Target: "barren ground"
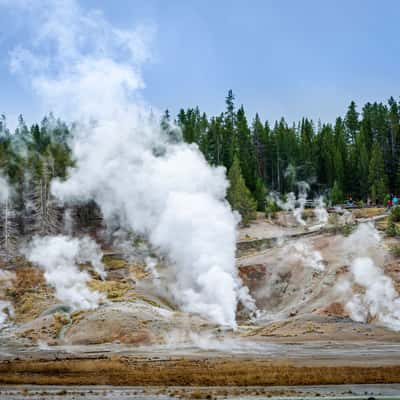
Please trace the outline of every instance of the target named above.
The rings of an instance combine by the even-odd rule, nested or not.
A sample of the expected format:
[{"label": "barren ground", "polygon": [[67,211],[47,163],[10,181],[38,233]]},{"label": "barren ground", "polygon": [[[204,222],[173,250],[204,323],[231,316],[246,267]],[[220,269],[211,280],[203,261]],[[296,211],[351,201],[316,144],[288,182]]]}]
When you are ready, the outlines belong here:
[{"label": "barren ground", "polygon": [[[0,298],[11,302],[14,307],[13,322],[0,332],[0,384],[149,386],[148,395],[179,395],[181,389],[170,389],[157,393],[153,386],[188,386],[227,387],[229,395],[245,395],[308,394],[301,389],[266,389],[267,386],[307,385],[400,384],[400,334],[374,321],[363,323],[351,321],[333,288],[340,274],[346,273],[340,255],[341,232],[330,229],[316,230],[292,227],[290,221],[281,217],[271,222],[260,217],[253,225],[241,231],[237,263],[241,277],[256,299],[258,308],[263,311],[255,318],[238,309],[238,328],[235,332],[224,330],[198,316],[181,312],[167,297],[160,297],[151,286],[151,279],[139,260],[128,261],[111,254],[105,260],[109,276],[104,283],[94,276],[90,286],[104,293],[107,300],[96,310],[71,313],[55,299],[52,289],[47,286],[40,272],[22,260],[4,267],[7,272],[0,281]],[[295,263],[286,266],[287,254],[298,241],[322,254],[325,268],[320,271]],[[385,262],[386,273],[392,277],[397,289],[400,284],[400,265],[398,257],[389,252]],[[0,392],[12,399],[18,389],[2,388]],[[208,396],[210,389],[202,389],[201,394],[183,394],[193,398]],[[376,210],[358,218],[367,218],[382,214],[383,210]],[[390,247],[397,246],[397,239],[386,239],[384,245]],[[212,396],[224,395],[224,389],[213,389]],[[241,252],[240,244],[244,242],[246,247]],[[322,388],[319,394],[326,394]]]}]

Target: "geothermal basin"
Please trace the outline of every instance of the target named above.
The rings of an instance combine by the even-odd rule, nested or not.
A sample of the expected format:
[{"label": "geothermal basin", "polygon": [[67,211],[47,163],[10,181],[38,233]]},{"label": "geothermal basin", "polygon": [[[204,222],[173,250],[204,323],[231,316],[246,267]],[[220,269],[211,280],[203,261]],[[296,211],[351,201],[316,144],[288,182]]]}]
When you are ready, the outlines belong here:
[{"label": "geothermal basin", "polygon": [[[312,220],[306,228],[291,225],[288,215],[283,215],[272,221],[261,216],[250,226],[240,232],[236,262],[240,277],[255,300],[257,311],[250,312],[239,305],[237,312],[237,329],[224,328],[198,315],[180,310],[166,293],[160,294],[149,271],[140,265],[139,259],[124,260],[116,249],[107,249],[104,259],[108,277],[102,281],[94,273],[88,285],[105,294],[108,299],[96,309],[71,311],[57,300],[38,272],[26,263],[6,270],[10,273],[1,281],[6,301],[14,302],[12,320],[1,329],[0,378],[2,398],[40,398],[40,393],[50,393],[55,398],[62,395],[92,397],[101,392],[104,398],[168,398],[172,396],[196,398],[251,396],[335,396],[339,398],[393,396],[399,392],[400,376],[400,337],[397,327],[397,294],[388,298],[385,284],[397,292],[400,275],[399,259],[393,249],[397,240],[385,237],[381,224],[385,223],[385,210],[375,210],[381,218],[371,221],[368,216],[355,214],[352,227],[333,223],[314,229]],[[352,262],[360,257],[369,257],[378,270],[371,267],[375,283],[383,282],[371,292],[367,277],[359,278]]]}]

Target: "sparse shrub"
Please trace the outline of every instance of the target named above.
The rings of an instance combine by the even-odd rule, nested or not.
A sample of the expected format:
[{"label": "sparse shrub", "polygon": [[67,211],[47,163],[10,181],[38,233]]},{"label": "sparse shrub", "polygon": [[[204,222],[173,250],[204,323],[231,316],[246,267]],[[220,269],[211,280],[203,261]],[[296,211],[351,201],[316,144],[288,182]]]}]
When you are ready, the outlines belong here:
[{"label": "sparse shrub", "polygon": [[280,209],[275,200],[271,198],[267,198],[265,210],[265,214],[267,218],[268,217],[275,218],[276,213],[279,211],[280,211]]},{"label": "sparse shrub", "polygon": [[356,202],[357,207],[362,208],[364,207],[364,203],[363,200],[360,200]]},{"label": "sparse shrub", "polygon": [[355,227],[355,225],[349,224],[345,224],[340,228],[340,232],[342,235],[347,237],[348,236],[354,231]]},{"label": "sparse shrub", "polygon": [[337,213],[330,213],[328,217],[328,224],[336,227],[337,226],[339,225],[339,217]]},{"label": "sparse shrub", "polygon": [[135,247],[136,248],[145,243],[145,239],[140,235],[134,235],[132,243],[134,248]]},{"label": "sparse shrub", "polygon": [[111,256],[103,256],[103,258],[102,260],[105,265],[107,269],[113,270],[116,269],[120,269],[126,267],[128,263],[127,262],[126,260],[119,258],[118,258]]},{"label": "sparse shrub", "polygon": [[400,222],[400,206],[395,206],[397,207],[392,208],[390,215],[391,219],[392,217],[393,222]]},{"label": "sparse shrub", "polygon": [[386,234],[391,237],[397,236],[399,233],[398,229],[394,221],[392,214],[391,214],[388,219],[388,222],[386,230]]},{"label": "sparse shrub", "polygon": [[396,257],[400,257],[400,245],[396,245],[390,248],[390,252]]}]

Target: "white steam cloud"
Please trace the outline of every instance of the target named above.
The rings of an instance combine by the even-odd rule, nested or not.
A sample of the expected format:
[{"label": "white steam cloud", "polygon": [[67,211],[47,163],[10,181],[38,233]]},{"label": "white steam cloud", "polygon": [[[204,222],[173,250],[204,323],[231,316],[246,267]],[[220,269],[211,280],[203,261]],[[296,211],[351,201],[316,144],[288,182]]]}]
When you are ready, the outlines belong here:
[{"label": "white steam cloud", "polygon": [[102,277],[106,276],[101,261],[101,252],[97,244],[89,238],[85,237],[80,239],[61,236],[35,237],[25,251],[27,259],[44,270],[44,276],[48,284],[55,288],[55,294],[58,299],[73,309],[92,309],[97,307],[102,295],[89,289],[86,284],[90,277],[89,272],[79,269],[78,264],[90,262],[94,270]]},{"label": "white steam cloud", "polygon": [[383,265],[386,252],[381,245],[381,238],[378,231],[370,224],[361,224],[344,242],[343,249],[348,261],[350,265],[350,275],[349,279],[342,279],[337,286],[339,293],[344,297],[345,309],[353,320],[360,322],[370,322],[374,321],[396,331],[400,331],[400,298],[395,288],[392,280],[379,265]]},{"label": "white steam cloud", "polygon": [[298,196],[293,192],[288,193],[286,201],[282,201],[277,193],[272,195],[277,205],[282,209],[286,211],[291,211],[298,224],[302,226],[306,226],[306,222],[303,218],[303,215],[305,206],[307,199],[307,194],[309,189],[309,185],[305,182],[297,182],[298,190]]},{"label": "white steam cloud", "polygon": [[323,226],[327,224],[329,216],[326,207],[323,197],[324,196],[320,196],[316,201],[316,205],[314,209],[314,213],[317,220],[318,224],[321,224]]},{"label": "white steam cloud", "polygon": [[320,252],[312,248],[312,247],[307,241],[303,240],[298,240],[291,246],[289,246],[288,253],[289,254],[288,258],[291,262],[296,261],[294,262],[300,263],[306,267],[312,268],[316,270],[322,271],[325,269],[324,260]]},{"label": "white steam cloud", "polygon": [[[374,320],[396,331],[400,330],[400,298],[394,287],[392,279],[384,274],[381,268],[375,265],[371,259],[366,257],[361,257],[355,259],[351,266],[351,270],[353,278],[353,282],[363,288],[363,292],[359,293],[354,293],[348,301],[345,307],[352,319],[361,322],[366,322]],[[351,291],[351,285],[348,281],[348,287]]]},{"label": "white steam cloud", "polygon": [[[235,247],[237,218],[225,200],[227,184],[224,168],[210,168],[196,145],[171,144],[160,130],[158,117],[154,117],[154,112],[140,100],[138,92],[144,85],[138,65],[150,55],[147,50],[148,30],[123,31],[113,27],[97,12],[84,13],[75,1],[51,2],[45,12],[41,13],[36,25],[42,27],[37,40],[53,43],[56,52],[46,57],[49,68],[32,71],[33,86],[45,102],[57,112],[79,122],[74,132],[74,140],[71,144],[77,167],[70,171],[68,180],[53,184],[53,193],[64,202],[95,200],[100,207],[106,222],[118,220],[122,226],[148,237],[152,245],[168,256],[175,282],[171,290],[184,310],[199,313],[222,325],[235,326],[236,305],[239,299],[249,305],[253,304],[248,294],[242,287],[235,266]],[[45,247],[58,246],[63,244],[61,239],[46,239],[35,254],[40,261]],[[13,70],[25,70],[26,66],[18,51],[18,64],[14,59]],[[67,255],[57,247],[55,258]],[[53,264],[46,263],[45,269],[52,270]],[[51,70],[59,71],[55,76]]]}]

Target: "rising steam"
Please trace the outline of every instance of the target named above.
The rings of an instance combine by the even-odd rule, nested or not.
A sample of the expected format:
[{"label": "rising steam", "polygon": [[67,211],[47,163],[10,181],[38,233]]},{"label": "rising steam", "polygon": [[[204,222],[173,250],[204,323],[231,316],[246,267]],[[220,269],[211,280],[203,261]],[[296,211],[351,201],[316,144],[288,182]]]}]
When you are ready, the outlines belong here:
[{"label": "rising steam", "polygon": [[48,284],[55,288],[55,295],[60,301],[74,309],[92,309],[97,307],[101,297],[99,293],[91,290],[87,287],[86,282],[91,278],[87,271],[79,269],[78,264],[90,262],[94,269],[101,277],[105,276],[103,266],[100,260],[101,254],[100,250],[97,244],[87,237],[81,239],[62,236],[54,236],[52,237],[35,237],[25,252],[28,260],[37,265],[44,270],[44,275]]},{"label": "rising steam", "polygon": [[370,224],[361,224],[353,234],[346,238],[343,245],[344,254],[350,265],[350,275],[349,279],[344,279],[340,281],[337,287],[338,291],[345,299],[345,309],[353,320],[360,322],[368,322],[375,321],[393,330],[400,330],[400,298],[394,286],[392,279],[384,273],[384,270],[379,266],[383,264],[386,252],[381,243],[381,238],[378,231]]},{"label": "rising steam", "polygon": [[277,193],[272,193],[272,198],[281,209],[287,211],[291,211],[297,223],[302,226],[306,226],[306,222],[303,218],[303,215],[305,206],[307,199],[307,194],[309,190],[309,185],[305,182],[297,182],[298,190],[298,196],[293,192],[288,193],[285,201],[283,201]]},{"label": "rising steam", "polygon": [[323,196],[321,196],[316,200],[316,205],[314,209],[314,213],[316,217],[318,224],[319,224],[323,226],[327,224],[329,216],[326,207]]},{"label": "rising steam", "polygon": [[[74,203],[93,199],[100,207],[106,222],[117,221],[121,227],[145,235],[154,247],[167,256],[171,264],[170,271],[174,282],[171,291],[184,310],[199,313],[220,324],[235,327],[236,306],[239,299],[251,306],[249,295],[242,287],[235,268],[235,247],[237,219],[224,198],[228,185],[223,168],[210,168],[196,145],[172,144],[160,129],[158,114],[141,100],[138,92],[144,85],[139,69],[140,63],[148,57],[147,45],[150,30],[141,28],[133,31],[122,31],[112,26],[97,12],[84,13],[73,0],[55,3],[51,1],[46,12],[41,12],[37,26],[43,27],[37,39],[53,43],[55,54],[39,54],[41,59],[45,59],[48,67],[30,71],[34,88],[49,108],[78,122],[74,131],[74,139],[71,144],[76,163],[65,182],[55,182],[52,189],[55,196],[65,202]],[[70,264],[69,271],[80,276],[79,285],[87,278],[72,267],[79,245],[68,238],[47,238],[34,243],[39,247],[32,249],[31,259],[41,265],[52,278],[57,288],[61,269],[49,262],[43,263],[42,257],[46,251],[56,257],[62,256],[64,267]],[[16,71],[26,71],[27,63],[24,54],[37,58],[33,51],[19,48],[14,53],[12,68]],[[73,301],[73,296],[62,289],[64,300]],[[97,302],[85,297],[88,307]]]}]

